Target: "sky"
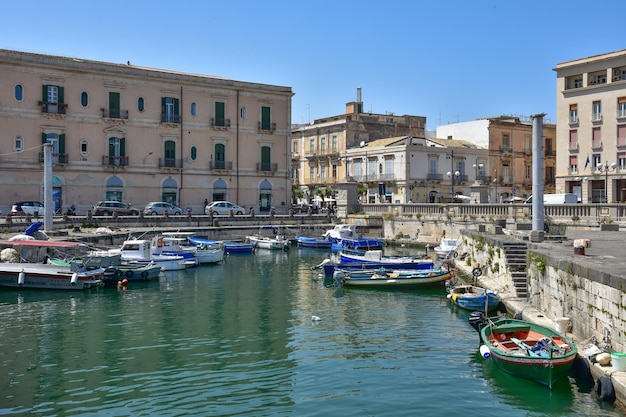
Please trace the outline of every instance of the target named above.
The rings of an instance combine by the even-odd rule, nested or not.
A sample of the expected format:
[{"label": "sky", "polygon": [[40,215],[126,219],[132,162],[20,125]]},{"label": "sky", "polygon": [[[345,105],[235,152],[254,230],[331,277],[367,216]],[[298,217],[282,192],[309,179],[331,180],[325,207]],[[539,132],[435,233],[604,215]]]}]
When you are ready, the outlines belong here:
[{"label": "sky", "polygon": [[426,116],[429,131],[443,124],[469,121],[492,116],[546,114],[545,121],[556,123],[556,74],[553,70],[558,63],[619,50],[626,49],[624,22],[626,2],[596,3],[578,0],[565,1],[465,0],[397,0],[389,3],[346,0],[303,2],[291,0],[179,1],[109,0],[102,2],[67,0],[23,0],[7,2],[2,7],[3,23],[0,27],[0,48],[21,51],[135,65],[191,73],[218,76],[243,81],[292,87],[292,123],[308,123],[320,118],[345,114],[345,104],[357,98],[357,88],[361,87],[364,110],[373,113]]}]

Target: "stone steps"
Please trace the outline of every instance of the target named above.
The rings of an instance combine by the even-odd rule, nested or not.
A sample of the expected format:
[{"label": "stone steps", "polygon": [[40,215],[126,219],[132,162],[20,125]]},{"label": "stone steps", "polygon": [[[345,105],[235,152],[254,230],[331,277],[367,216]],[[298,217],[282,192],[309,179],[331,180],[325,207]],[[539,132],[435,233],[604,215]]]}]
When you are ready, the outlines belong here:
[{"label": "stone steps", "polygon": [[526,271],[527,267],[527,244],[522,242],[517,243],[504,243],[503,248],[505,257],[517,296],[521,298],[527,298],[528,294],[527,277]]}]

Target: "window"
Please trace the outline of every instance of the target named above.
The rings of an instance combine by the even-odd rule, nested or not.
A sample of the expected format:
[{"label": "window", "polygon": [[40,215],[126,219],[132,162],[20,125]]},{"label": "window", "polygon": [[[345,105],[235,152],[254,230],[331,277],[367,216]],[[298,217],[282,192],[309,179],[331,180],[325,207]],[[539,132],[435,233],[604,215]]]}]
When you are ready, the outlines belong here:
[{"label": "window", "polygon": [[191,158],[193,161],[197,160],[197,150],[196,146],[192,146],[190,152]]},{"label": "window", "polygon": [[88,93],[83,91],[81,94],[80,100],[83,107],[87,107],[88,105]]},{"label": "window", "polygon": [[617,146],[626,146],[626,124],[622,124],[617,126]]},{"label": "window", "polygon": [[532,166],[528,164],[526,164],[525,167],[525,179],[530,180],[532,177]]},{"label": "window", "polygon": [[261,114],[260,129],[263,130],[271,130],[271,108],[267,106],[262,106],[261,109]]},{"label": "window", "polygon": [[332,165],[332,179],[335,180],[337,179],[337,165],[338,164],[334,163]]},{"label": "window", "polygon": [[327,171],[326,166],[325,164],[321,164],[320,167],[320,176],[322,180],[324,180],[326,179],[326,175]]},{"label": "window", "polygon": [[331,139],[331,142],[332,152],[337,152],[338,150],[338,139],[337,135],[333,135]]},{"label": "window", "polygon": [[190,112],[192,116],[196,116],[197,108],[196,103],[194,102],[192,102],[190,106]]},{"label": "window", "polygon": [[271,160],[271,148],[268,146],[262,146],[261,149],[261,171],[272,171]]},{"label": "window", "polygon": [[87,139],[81,139],[80,144],[80,152],[81,156],[85,157],[88,156],[89,151],[88,147],[88,143]]},{"label": "window", "polygon": [[18,84],[15,86],[14,93],[15,100],[20,101],[24,100],[23,99],[23,89],[22,85]]},{"label": "window", "polygon": [[42,133],[42,144],[51,143],[53,147],[52,146],[52,151],[53,163],[66,163],[65,145],[65,134],[49,133]]},{"label": "window", "polygon": [[510,148],[510,138],[508,133],[504,133],[502,136],[502,147],[505,148]]},{"label": "window", "polygon": [[326,149],[326,137],[324,136],[323,135],[320,139],[320,153],[325,153]]},{"label": "window", "polygon": [[377,163],[376,159],[369,159],[367,162],[368,166],[366,168],[366,175],[368,179],[368,180],[373,179],[376,177],[377,167]]},{"label": "window", "polygon": [[438,174],[437,173],[437,161],[434,159],[430,159],[429,162],[429,174],[434,175]]},{"label": "window", "polygon": [[593,169],[596,170],[598,165],[602,164],[601,158],[601,154],[593,154],[592,159]]},{"label": "window", "polygon": [[577,131],[578,130],[570,130],[569,135],[569,150],[578,150]]},{"label": "window", "polygon": [[164,167],[176,167],[176,157],[175,142],[171,140],[164,141]]},{"label": "window", "polygon": [[[119,92],[109,92],[108,111],[108,117],[117,119],[122,118],[121,103],[121,98]],[[125,114],[123,118],[127,118],[127,114]]]},{"label": "window", "polygon": [[577,160],[577,156],[575,155],[571,155],[569,159],[570,159],[569,163],[570,169],[570,174],[577,174],[578,172]]},{"label": "window", "polygon": [[626,152],[621,152],[617,154],[617,158],[618,166],[619,171],[626,171]]},{"label": "window", "polygon": [[179,99],[170,97],[162,97],[162,108],[161,121],[165,123],[179,123],[180,121],[179,110]]},{"label": "window", "polygon": [[215,156],[215,169],[226,169],[225,158],[225,145],[220,143],[221,144],[216,144],[214,148]]},{"label": "window", "polygon": [[16,137],[15,140],[14,144],[14,148],[15,152],[22,152],[23,150],[23,138],[19,137]]},{"label": "window", "polygon": [[570,124],[574,124],[578,123],[578,113],[577,104],[572,104],[571,106],[570,104],[569,115],[569,122]]},{"label": "window", "polygon": [[139,112],[143,112],[144,110],[144,99],[141,97],[139,97],[137,101],[137,108]]},{"label": "window", "polygon": [[247,116],[247,112],[246,107],[242,107],[240,110],[240,118],[243,120],[245,120]]},{"label": "window", "polygon": [[525,153],[532,153],[532,135],[527,135],[524,135],[524,147],[523,149]]},{"label": "window", "polygon": [[291,150],[292,154],[298,154],[298,140],[294,140],[293,142],[292,140],[292,145]]},{"label": "window", "polygon": [[602,147],[601,132],[601,128],[599,127],[596,127],[592,128],[592,148],[597,149]]},{"label": "window", "polygon": [[227,126],[225,116],[225,103],[216,101],[214,110],[215,112],[214,126],[218,126],[223,127]]},{"label": "window", "polygon": [[309,167],[309,176],[311,181],[313,181],[315,177],[315,166],[312,164],[310,164]]},{"label": "window", "polygon": [[309,144],[309,154],[314,154],[315,152],[315,139],[310,139]]},{"label": "window", "polygon": [[592,121],[601,121],[602,119],[602,114],[601,101],[594,101],[592,104]]},{"label": "window", "polygon": [[125,138],[112,137],[108,139],[108,153],[109,165],[119,166],[123,166],[127,165],[125,155]]},{"label": "window", "polygon": [[361,163],[359,162],[354,162],[356,163],[353,163],[354,176],[357,180],[358,179],[361,177]]},{"label": "window", "polygon": [[59,86],[51,85],[42,85],[42,112],[47,113],[65,114],[64,95],[64,88]]},{"label": "window", "polygon": [[618,97],[617,112],[617,117],[620,118],[626,118],[626,97],[620,97],[619,99]]}]

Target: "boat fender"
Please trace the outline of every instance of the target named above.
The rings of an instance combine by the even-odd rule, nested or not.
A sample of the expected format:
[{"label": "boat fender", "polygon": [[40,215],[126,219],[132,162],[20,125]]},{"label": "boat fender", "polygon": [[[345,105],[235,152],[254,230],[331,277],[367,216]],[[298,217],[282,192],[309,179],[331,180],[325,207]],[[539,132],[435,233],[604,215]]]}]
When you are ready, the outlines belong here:
[{"label": "boat fender", "polygon": [[23,270],[19,273],[18,278],[18,285],[23,286],[25,282],[25,273]]},{"label": "boat fender", "polygon": [[481,276],[482,275],[482,271],[481,268],[477,267],[475,267],[472,271],[472,275],[477,278]]},{"label": "boat fender", "polygon": [[133,276],[134,274],[135,273],[131,270],[127,270],[125,273],[125,276],[129,278]]},{"label": "boat fender", "polygon": [[458,252],[456,251],[452,251],[451,255],[453,259],[454,258],[457,258],[458,254]]},{"label": "boat fender", "polygon": [[148,275],[148,271],[144,271],[146,270],[142,271],[141,275],[143,278],[147,278],[149,274]]},{"label": "boat fender", "polygon": [[489,348],[485,345],[481,345],[479,350],[481,355],[484,359],[488,359],[490,356],[490,352]]},{"label": "boat fender", "polygon": [[78,276],[77,272],[74,272],[72,275],[71,279],[70,281],[71,285],[76,285],[76,284],[78,281]]},{"label": "boat fender", "polygon": [[602,376],[597,379],[594,390],[599,397],[604,401],[612,403],[614,402],[616,398],[614,388],[610,377],[606,376]]}]

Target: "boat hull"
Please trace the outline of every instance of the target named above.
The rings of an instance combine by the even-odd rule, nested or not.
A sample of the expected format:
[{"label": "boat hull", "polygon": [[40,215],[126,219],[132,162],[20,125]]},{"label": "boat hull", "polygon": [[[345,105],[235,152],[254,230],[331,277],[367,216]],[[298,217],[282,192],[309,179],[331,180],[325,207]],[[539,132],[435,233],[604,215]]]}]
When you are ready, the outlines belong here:
[{"label": "boat hull", "polygon": [[332,242],[329,240],[324,238],[310,237],[300,236],[296,236],[296,241],[298,246],[303,248],[326,249],[332,249]]},{"label": "boat hull", "polygon": [[370,270],[383,268],[388,269],[417,270],[425,270],[434,268],[434,263],[432,260],[428,261],[422,262],[409,262],[405,263],[393,262],[370,262],[328,263],[323,265],[324,273],[325,276],[333,276],[336,269],[349,270]]},{"label": "boat hull", "polygon": [[359,274],[352,276],[348,275],[342,281],[343,286],[374,288],[391,288],[414,289],[435,287],[444,285],[446,281],[452,279],[455,275],[454,271],[434,270],[418,271],[413,272],[407,271],[403,271],[400,273],[376,273],[364,276]]},{"label": "boat hull", "polygon": [[[496,320],[480,329],[481,341],[488,347],[490,355],[488,360],[493,360],[495,365],[507,373],[542,384],[552,389],[554,383],[568,374],[577,355],[577,348],[569,339],[554,330],[534,323],[509,318]],[[545,350],[536,348],[541,346],[538,341],[544,339],[551,347]]]},{"label": "boat hull", "polygon": [[102,281],[104,270],[98,269],[81,272],[72,271],[70,267],[66,267],[49,264],[20,264],[2,263],[0,266],[0,287],[32,289],[76,290],[83,290],[93,288],[102,285]]},{"label": "boat hull", "polygon": [[448,297],[453,304],[460,308],[472,311],[480,311],[487,312],[495,310],[499,305],[501,301],[500,297],[495,293],[484,288],[471,285],[460,285],[451,289]]}]

